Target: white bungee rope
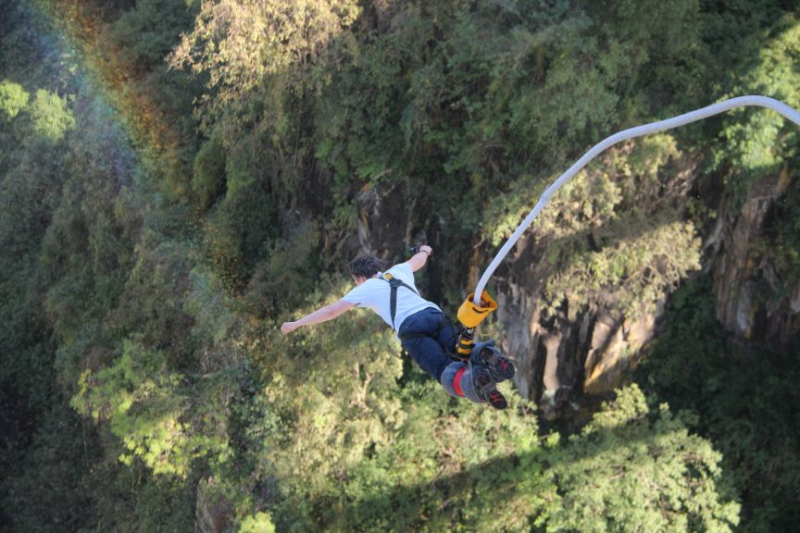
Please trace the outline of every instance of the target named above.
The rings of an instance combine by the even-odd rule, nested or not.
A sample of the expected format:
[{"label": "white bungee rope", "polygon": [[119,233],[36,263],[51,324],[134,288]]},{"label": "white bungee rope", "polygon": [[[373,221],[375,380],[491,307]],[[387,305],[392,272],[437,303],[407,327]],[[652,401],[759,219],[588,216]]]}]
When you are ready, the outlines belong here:
[{"label": "white bungee rope", "polygon": [[730,99],[668,119],[624,130],[609,137],[597,144],[546,189],[533,209],[504,244],[481,277],[474,292],[473,304],[478,306],[486,284],[507,254],[550,200],[551,196],[593,159],[602,152],[613,145],[622,141],[675,128],[722,113],[737,107],[758,106],[771,109],[800,126],[800,112],[778,100],[763,96],[749,95]]}]

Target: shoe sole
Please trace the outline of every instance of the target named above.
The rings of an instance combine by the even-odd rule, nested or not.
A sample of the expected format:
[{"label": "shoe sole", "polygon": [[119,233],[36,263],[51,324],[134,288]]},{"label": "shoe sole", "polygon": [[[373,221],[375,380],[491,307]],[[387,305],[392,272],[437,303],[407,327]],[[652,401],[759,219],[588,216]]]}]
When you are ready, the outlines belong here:
[{"label": "shoe sole", "polygon": [[495,383],[491,376],[487,368],[483,373],[479,369],[476,375],[476,384],[480,391],[482,397],[494,408],[500,410],[506,409],[508,405],[507,401],[501,392],[496,388]]},{"label": "shoe sole", "polygon": [[488,348],[484,348],[480,354],[481,358],[486,366],[489,368],[493,375],[494,380],[498,382],[504,380],[509,380],[515,375],[515,368],[512,362],[507,358]]}]

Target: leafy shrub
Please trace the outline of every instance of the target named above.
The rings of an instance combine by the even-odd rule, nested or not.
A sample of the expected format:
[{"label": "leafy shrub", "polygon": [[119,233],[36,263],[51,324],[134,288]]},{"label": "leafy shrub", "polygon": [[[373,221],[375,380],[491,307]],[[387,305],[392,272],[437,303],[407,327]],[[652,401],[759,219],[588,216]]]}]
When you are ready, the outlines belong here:
[{"label": "leafy shrub", "polygon": [[644,396],[637,386],[633,385],[618,391],[615,401],[606,404],[580,434],[572,436],[563,448],[554,450],[548,458],[551,467],[545,473],[555,486],[546,493],[538,496],[545,504],[535,523],[549,530],[601,531],[643,529],[649,531],[697,530],[733,531],[739,522],[740,507],[721,485],[721,454],[713,449],[710,442],[689,433],[683,421],[671,414],[666,404],[660,405],[656,413],[651,414]]},{"label": "leafy shrub", "polygon": [[67,100],[54,93],[44,90],[38,90],[30,106],[29,111],[34,131],[39,135],[50,141],[60,141],[68,131],[74,128],[76,124],[75,118],[67,105]]},{"label": "leafy shrub", "polygon": [[0,110],[7,121],[14,119],[22,111],[28,107],[29,93],[20,85],[9,80],[4,80],[0,85]]}]

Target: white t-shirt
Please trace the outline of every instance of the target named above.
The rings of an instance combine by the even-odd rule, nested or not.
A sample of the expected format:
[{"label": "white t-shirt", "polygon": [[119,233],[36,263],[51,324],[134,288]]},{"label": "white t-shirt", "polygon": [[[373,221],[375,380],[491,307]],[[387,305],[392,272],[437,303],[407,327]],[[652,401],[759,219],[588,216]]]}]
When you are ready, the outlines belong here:
[{"label": "white t-shirt", "polygon": [[[375,312],[388,324],[392,327],[390,302],[391,296],[391,288],[389,283],[380,277],[383,273],[378,272],[378,276],[367,280],[347,293],[342,299],[359,307],[369,308]],[[397,299],[394,329],[398,330],[407,317],[426,308],[440,308],[436,305],[424,299],[416,293],[401,285],[397,290]],[[414,275],[410,265],[406,262],[391,267],[387,272],[416,290]]]}]

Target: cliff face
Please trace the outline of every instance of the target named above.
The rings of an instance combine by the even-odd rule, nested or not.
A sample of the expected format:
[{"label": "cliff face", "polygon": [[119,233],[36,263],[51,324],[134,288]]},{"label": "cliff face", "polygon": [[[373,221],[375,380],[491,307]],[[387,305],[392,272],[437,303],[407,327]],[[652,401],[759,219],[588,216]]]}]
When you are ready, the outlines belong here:
[{"label": "cliff face", "polygon": [[[523,267],[525,261],[519,260],[512,263],[506,275],[500,277],[497,315],[505,333],[502,342],[503,350],[515,357],[518,371],[515,380],[521,395],[538,403],[546,418],[553,419],[566,416],[583,405],[586,396],[602,396],[611,391],[620,384],[624,375],[637,361],[636,354],[656,334],[656,319],[660,314],[663,303],[659,303],[654,311],[634,320],[628,319],[615,307],[609,295],[604,295],[589,304],[588,309],[575,313],[570,312],[571,301],[566,301],[555,317],[545,318],[539,302],[543,296],[542,280],[551,275],[545,268]],[[521,246],[533,246],[527,242]]]},{"label": "cliff face", "polygon": [[712,265],[717,318],[727,331],[737,339],[744,341],[769,341],[779,346],[788,343],[800,330],[800,283],[793,287],[780,277],[772,257],[760,244],[772,225],[770,218],[777,204],[783,201],[791,180],[788,168],[784,168],[777,176],[751,185],[748,196],[740,210],[734,212],[728,204],[722,206],[718,223],[708,243],[715,251]]},{"label": "cliff face", "polygon": [[[543,253],[531,237],[521,242],[505,273],[499,276],[498,317],[505,333],[502,348],[517,357],[519,371],[515,382],[521,394],[538,403],[547,419],[567,417],[593,397],[604,397],[620,384],[624,374],[636,365],[642,348],[656,335],[658,322],[667,297],[657,303],[654,310],[634,320],[624,317],[611,302],[601,296],[590,302],[588,309],[571,316],[569,299],[555,318],[544,319],[539,301],[543,295],[542,280],[551,274],[537,264]],[[781,278],[765,243],[772,228],[771,218],[776,205],[785,200],[785,193],[790,184],[790,173],[786,169],[772,177],[752,184],[740,208],[729,196],[717,200],[715,222],[703,241],[703,270],[712,272],[716,317],[735,344],[744,350],[752,344],[769,344],[779,349],[800,335],[800,285]],[[679,187],[672,193],[672,199],[686,206],[688,187]],[[696,176],[689,176],[687,184],[695,187]]]}]

